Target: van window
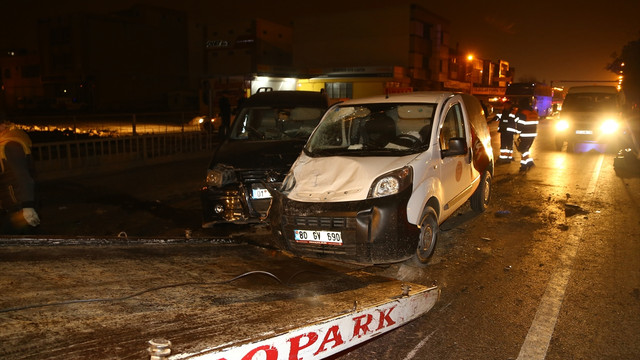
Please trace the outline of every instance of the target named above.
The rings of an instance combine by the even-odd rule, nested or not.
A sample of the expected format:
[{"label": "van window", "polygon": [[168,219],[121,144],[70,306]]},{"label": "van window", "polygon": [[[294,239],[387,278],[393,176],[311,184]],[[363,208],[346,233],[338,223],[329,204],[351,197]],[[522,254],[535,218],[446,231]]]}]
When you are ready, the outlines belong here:
[{"label": "van window", "polygon": [[440,131],[440,144],[441,150],[449,150],[449,140],[453,138],[465,138],[465,133],[461,106],[458,102],[448,110],[447,114]]}]

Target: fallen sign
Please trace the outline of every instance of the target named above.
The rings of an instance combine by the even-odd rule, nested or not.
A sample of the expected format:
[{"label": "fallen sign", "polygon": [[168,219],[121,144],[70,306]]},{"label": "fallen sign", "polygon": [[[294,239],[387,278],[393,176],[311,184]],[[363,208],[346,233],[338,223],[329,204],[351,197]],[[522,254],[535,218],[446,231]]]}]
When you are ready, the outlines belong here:
[{"label": "fallen sign", "polygon": [[405,282],[376,274],[375,269],[309,261],[280,252],[244,244],[178,243],[176,239],[154,240],[87,238],[83,239],[12,239],[0,243],[0,282],[7,290],[0,299],[0,313],[3,325],[0,329],[0,358],[6,360],[30,358],[75,360],[94,359],[179,359],[252,360],[290,359],[308,360],[325,358],[399,327],[429,311],[439,298],[440,288]]},{"label": "fallen sign", "polygon": [[247,360],[262,359],[266,360],[289,359],[308,360],[325,358],[345,350],[405,324],[427,312],[433,307],[439,297],[439,288],[430,286],[412,294],[401,295],[388,301],[359,310],[356,309],[352,312],[267,338],[238,345],[234,344],[212,349],[207,349],[195,354],[177,354],[170,359],[198,359],[227,360],[238,359]]}]

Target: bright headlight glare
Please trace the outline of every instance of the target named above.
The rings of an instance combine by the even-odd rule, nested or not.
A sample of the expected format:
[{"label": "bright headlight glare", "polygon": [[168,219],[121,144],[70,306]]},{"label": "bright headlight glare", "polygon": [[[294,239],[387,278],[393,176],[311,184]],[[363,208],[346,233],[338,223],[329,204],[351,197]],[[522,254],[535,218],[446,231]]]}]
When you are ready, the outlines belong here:
[{"label": "bright headlight glare", "polygon": [[370,198],[375,198],[382,197],[399,193],[401,191],[411,184],[412,176],[412,172],[411,167],[404,167],[400,169],[392,171],[377,178],[373,183],[368,196]]},{"label": "bright headlight glare", "polygon": [[564,131],[568,129],[569,127],[569,122],[566,120],[559,120],[555,125],[556,130],[559,131]]},{"label": "bright headlight glare", "polygon": [[614,133],[618,130],[619,126],[618,122],[613,119],[606,119],[602,124],[600,130],[605,134],[610,134]]}]

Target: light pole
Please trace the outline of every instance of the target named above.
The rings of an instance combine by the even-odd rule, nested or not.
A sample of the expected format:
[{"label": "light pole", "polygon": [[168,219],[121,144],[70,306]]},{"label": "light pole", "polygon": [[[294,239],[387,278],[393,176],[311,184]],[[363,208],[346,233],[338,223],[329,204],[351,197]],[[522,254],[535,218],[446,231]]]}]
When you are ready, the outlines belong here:
[{"label": "light pole", "polygon": [[466,66],[468,71],[467,74],[469,77],[469,94],[472,94],[473,90],[473,64],[472,62],[474,58],[474,54],[468,54],[466,60],[467,58],[467,62]]}]

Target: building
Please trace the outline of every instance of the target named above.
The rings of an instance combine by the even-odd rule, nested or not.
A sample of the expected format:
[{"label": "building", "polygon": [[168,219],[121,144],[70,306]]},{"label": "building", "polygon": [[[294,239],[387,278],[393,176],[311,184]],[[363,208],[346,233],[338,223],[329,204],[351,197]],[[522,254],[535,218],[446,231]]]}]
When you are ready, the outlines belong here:
[{"label": "building", "polygon": [[301,88],[312,90],[326,89],[329,96],[334,99],[360,97],[377,94],[418,90],[441,89],[448,76],[449,38],[449,22],[442,18],[416,5],[398,5],[380,8],[365,8],[352,12],[336,12],[298,18],[294,19],[294,65],[299,69],[306,69],[309,78],[300,82]]},{"label": "building", "polygon": [[53,99],[55,106],[61,110],[89,109],[99,111],[158,110],[193,106],[188,97],[172,95],[189,93],[188,74],[187,17],[183,12],[145,5],[137,5],[123,11],[107,15],[89,14],[71,14],[60,17],[40,19],[38,24],[39,50],[41,57],[41,74],[45,97]]},{"label": "building", "polygon": [[232,106],[236,106],[240,98],[256,92],[259,87],[269,87],[279,90],[295,90],[295,78],[299,75],[293,65],[293,28],[262,19],[241,20],[233,19],[222,21],[212,18],[209,22],[192,24],[189,46],[193,59],[201,59],[201,61],[192,61],[191,73],[200,79],[201,109],[205,109],[213,116],[217,111],[217,100],[223,92],[229,99]]},{"label": "building", "polygon": [[0,80],[1,85],[0,94],[0,111],[11,112],[39,111],[48,107],[45,100],[41,78],[40,59],[38,55],[21,50],[5,50],[0,53]]}]

